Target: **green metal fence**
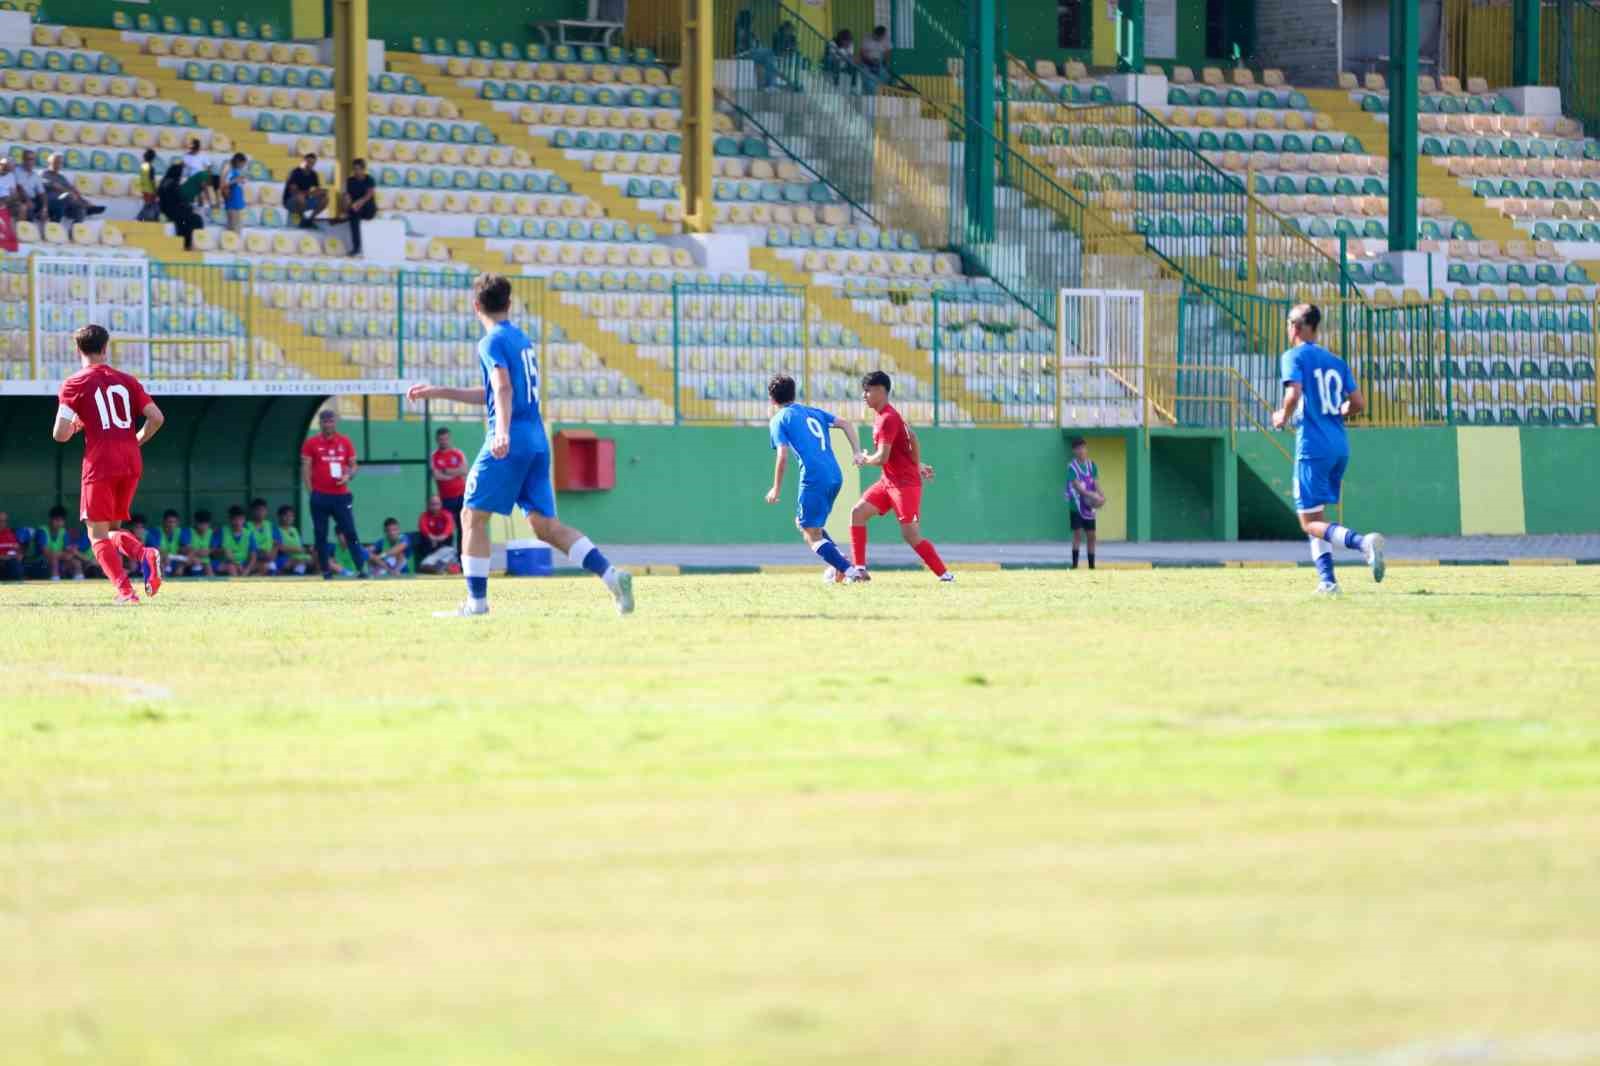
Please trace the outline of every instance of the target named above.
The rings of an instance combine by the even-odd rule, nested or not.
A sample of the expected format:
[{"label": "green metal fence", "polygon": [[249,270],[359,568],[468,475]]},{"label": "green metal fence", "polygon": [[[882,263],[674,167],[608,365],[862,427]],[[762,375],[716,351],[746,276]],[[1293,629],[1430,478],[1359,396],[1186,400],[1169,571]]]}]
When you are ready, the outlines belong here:
[{"label": "green metal fence", "polygon": [[1586,136],[1600,136],[1600,4],[1593,0],[1562,0],[1557,12],[1560,23],[1559,35],[1558,84],[1561,90],[1563,107],[1566,112],[1583,123]]}]

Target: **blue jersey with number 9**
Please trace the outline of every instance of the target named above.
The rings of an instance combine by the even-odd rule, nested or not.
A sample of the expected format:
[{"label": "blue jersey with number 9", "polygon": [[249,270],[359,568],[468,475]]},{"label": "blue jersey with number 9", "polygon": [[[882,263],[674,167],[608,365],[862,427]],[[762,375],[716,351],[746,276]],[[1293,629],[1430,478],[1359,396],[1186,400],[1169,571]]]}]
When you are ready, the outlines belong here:
[{"label": "blue jersey with number 9", "polygon": [[500,322],[479,341],[478,349],[486,397],[488,425],[491,437],[496,423],[496,409],[491,377],[494,367],[504,367],[510,376],[512,400],[510,439],[512,451],[521,454],[548,450],[548,442],[542,420],[539,395],[540,379],[537,350],[524,332],[508,322]]},{"label": "blue jersey with number 9", "polygon": [[800,482],[801,486],[836,485],[842,482],[842,473],[830,447],[828,435],[835,418],[829,412],[795,403],[786,406],[772,416],[770,423],[771,444],[774,449],[789,446],[800,463]]},{"label": "blue jersey with number 9", "polygon": [[1298,384],[1302,391],[1302,399],[1295,421],[1297,428],[1296,459],[1327,459],[1349,457],[1349,447],[1341,407],[1358,385],[1346,361],[1318,345],[1306,343],[1291,348],[1281,356],[1281,378],[1286,385],[1291,382]]}]

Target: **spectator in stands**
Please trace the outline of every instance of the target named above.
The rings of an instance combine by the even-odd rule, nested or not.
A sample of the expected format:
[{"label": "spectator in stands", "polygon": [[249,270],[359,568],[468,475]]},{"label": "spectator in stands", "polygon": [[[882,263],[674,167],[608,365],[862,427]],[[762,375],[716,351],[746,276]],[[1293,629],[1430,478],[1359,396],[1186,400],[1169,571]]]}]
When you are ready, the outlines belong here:
[{"label": "spectator in stands", "polygon": [[293,169],[286,180],[283,192],[283,205],[292,215],[298,217],[300,228],[315,229],[316,225],[315,217],[327,208],[327,192],[320,187],[320,179],[316,169],[317,157],[314,153],[308,153],[303,158],[302,165]]},{"label": "spectator in stands", "polygon": [[279,541],[277,531],[269,515],[268,506],[264,499],[256,498],[251,501],[247,525],[253,535],[256,557],[250,573],[261,576],[276,574]]},{"label": "spectator in stands", "polygon": [[443,428],[436,431],[436,449],[429,461],[444,510],[452,516],[456,531],[456,549],[460,549],[461,514],[463,506],[468,467],[466,455],[460,450],[453,447],[450,430]]},{"label": "spectator in stands", "polygon": [[292,574],[298,576],[316,572],[315,560],[305,545],[298,527],[296,509],[289,505],[283,505],[278,509],[276,533],[277,543],[277,574],[282,575]]},{"label": "spectator in stands", "polygon": [[182,177],[187,198],[192,202],[198,201],[202,207],[216,203],[219,180],[213,172],[211,159],[203,150],[199,138],[190,138],[187,152],[181,157]]},{"label": "spectator in stands", "polygon": [[860,64],[864,72],[867,92],[889,79],[889,60],[892,49],[889,39],[887,27],[880,25],[875,27],[868,39],[860,47]]},{"label": "spectator in stands", "polygon": [[11,159],[7,156],[0,156],[0,208],[4,208],[9,212],[15,213],[13,202],[16,195],[16,180],[12,170]]},{"label": "spectator in stands", "polygon": [[382,537],[372,545],[369,557],[373,573],[379,577],[409,575],[412,571],[412,545],[410,536],[401,532],[397,518],[389,517],[384,520]]},{"label": "spectator in stands", "polygon": [[50,580],[61,580],[64,575],[78,581],[84,579],[85,571],[84,560],[88,549],[87,538],[67,527],[67,513],[64,507],[57,505],[48,511],[47,526],[40,532],[40,548],[46,564],[46,573]]},{"label": "spectator in stands", "polygon": [[192,527],[184,533],[182,544],[187,554],[188,575],[211,577],[216,573],[217,554],[220,550],[220,537],[212,525],[212,515],[208,510],[201,509],[194,511]]},{"label": "spectator in stands", "polygon": [[246,172],[247,156],[242,153],[235,153],[230,160],[223,177],[222,193],[227,221],[227,228],[237,234],[242,232],[246,205]]},{"label": "spectator in stands", "polygon": [[849,29],[841,29],[826,46],[823,61],[823,71],[831,76],[834,83],[838,84],[842,75],[853,90],[856,86],[859,74],[859,70],[855,59],[853,35]]},{"label": "spectator in stands", "polygon": [[254,571],[257,561],[256,538],[246,521],[246,513],[243,507],[235,505],[228,510],[228,524],[219,531],[219,550],[217,568],[218,573],[232,577],[246,576]]},{"label": "spectator in stands", "polygon": [[183,163],[175,162],[167,170],[158,186],[157,195],[160,210],[174,226],[177,234],[183,239],[185,250],[193,250],[193,234],[196,230],[205,228],[203,220],[190,204],[183,181]]},{"label": "spectator in stands", "polygon": [[146,222],[160,221],[161,210],[158,195],[158,170],[157,155],[154,149],[148,148],[143,153],[138,176],[138,186],[142,200],[141,206],[135,221]]},{"label": "spectator in stands", "polygon": [[376,182],[367,172],[364,159],[354,159],[351,166],[351,174],[346,183],[346,192],[347,213],[351,236],[351,257],[359,257],[362,253],[361,222],[373,220],[377,215]]},{"label": "spectator in stands", "polygon": [[459,569],[459,555],[454,543],[456,523],[452,514],[443,507],[441,497],[436,494],[429,496],[425,511],[419,516],[415,544],[418,571],[425,573],[441,573],[454,572]]},{"label": "spectator in stands", "polygon": [[10,528],[8,514],[0,510],[0,581],[20,581],[22,577],[22,564],[23,544],[16,531]]},{"label": "spectator in stands", "polygon": [[751,60],[755,68],[758,89],[769,89],[775,80],[785,80],[779,74],[776,46],[771,48],[764,46],[753,28],[753,13],[747,9],[738,13],[735,22],[735,56]]},{"label": "spectator in stands", "polygon": [[131,516],[126,529],[138,539],[141,545],[148,547],[154,547],[147,521],[145,514],[135,512]]},{"label": "spectator in stands", "polygon": [[181,517],[178,511],[169,508],[163,513],[161,526],[152,533],[152,546],[156,547],[160,554],[163,573],[167,576],[176,576],[187,571],[187,552],[184,546],[184,532],[181,526]]},{"label": "spectator in stands", "polygon": [[331,409],[323,409],[318,416],[319,431],[304,442],[301,451],[301,483],[309,486],[315,551],[325,579],[332,577],[334,572],[328,568],[328,526],[331,521],[355,557],[357,577],[365,577],[365,555],[353,518],[353,498],[349,485],[357,470],[355,449],[349,438],[337,432],[337,414]]},{"label": "spectator in stands", "polygon": [[28,220],[42,226],[48,218],[48,203],[43,180],[35,170],[36,155],[33,150],[26,149],[22,152],[20,162],[12,171],[14,189],[11,200],[11,211],[14,221]]},{"label": "spectator in stands", "polygon": [[77,189],[63,171],[64,157],[61,153],[54,153],[49,157],[48,168],[42,176],[46,191],[48,215],[51,221],[66,221],[69,228],[87,217],[102,214],[105,210],[104,206],[91,204]]}]

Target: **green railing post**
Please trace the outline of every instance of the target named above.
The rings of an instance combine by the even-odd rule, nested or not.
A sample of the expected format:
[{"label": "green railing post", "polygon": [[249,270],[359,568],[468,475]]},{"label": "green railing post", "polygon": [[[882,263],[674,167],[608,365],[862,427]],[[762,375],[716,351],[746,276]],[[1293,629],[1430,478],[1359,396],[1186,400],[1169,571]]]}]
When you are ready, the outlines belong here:
[{"label": "green railing post", "polygon": [[936,428],[940,425],[941,410],[941,296],[936,289],[932,294],[932,317],[933,329],[932,352],[933,378],[932,382],[933,400],[933,423]]},{"label": "green railing post", "polygon": [[1419,111],[1418,64],[1420,16],[1418,0],[1395,0],[1390,6],[1389,153],[1389,244],[1392,251],[1413,251],[1417,248],[1418,115]]},{"label": "green railing post", "polygon": [[1348,328],[1349,306],[1349,285],[1347,269],[1348,257],[1348,246],[1347,235],[1340,233],[1339,238],[1339,275],[1338,279],[1340,300],[1340,355],[1347,357],[1349,353],[1349,332]]},{"label": "green railing post", "polygon": [[[397,298],[396,303],[396,336],[397,340],[396,359],[396,379],[404,379],[405,349],[405,270],[396,271]],[[541,335],[546,326],[541,321]]]},{"label": "green railing post", "polygon": [[674,281],[672,287],[672,387],[673,425],[680,425],[682,420],[680,384],[681,339],[680,326],[681,315],[680,290],[682,282]]},{"label": "green railing post", "polygon": [[[1448,375],[1448,368],[1453,358],[1454,345],[1453,340],[1453,322],[1455,318],[1453,300],[1447,296],[1445,307],[1444,334],[1444,351],[1443,355],[1445,371]],[[1439,379],[1437,368],[1430,367],[1429,378],[1431,384]],[[1446,410],[1448,410],[1449,400],[1447,387],[1446,392]],[[1428,414],[1425,408],[1424,415]]]},{"label": "green railing post", "polygon": [[997,150],[992,132],[995,109],[995,0],[969,0],[969,38],[964,59],[965,135],[964,167],[966,182],[966,239],[968,243],[989,244],[995,237],[994,180]]},{"label": "green railing post", "polygon": [[[1001,134],[1002,142],[1008,149],[1011,143],[1010,113],[1011,77],[1009,50],[1007,46],[1008,32],[1008,3],[1002,0],[997,3],[998,13],[998,35],[997,56],[1004,74],[1000,82],[1001,102]],[[1010,185],[1010,163],[1011,151],[1000,152],[1000,181],[1002,185]]]},{"label": "green railing post", "polygon": [[1517,86],[1536,86],[1540,84],[1541,40],[1540,24],[1542,0],[1513,0],[1513,83]]}]

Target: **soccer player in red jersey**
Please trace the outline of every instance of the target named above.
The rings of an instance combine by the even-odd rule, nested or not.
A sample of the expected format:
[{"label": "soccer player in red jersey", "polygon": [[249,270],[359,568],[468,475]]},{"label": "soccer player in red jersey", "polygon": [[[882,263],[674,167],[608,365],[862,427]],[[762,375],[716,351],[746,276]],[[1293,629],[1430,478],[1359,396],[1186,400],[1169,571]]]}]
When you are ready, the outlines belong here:
[{"label": "soccer player in red jersey", "polygon": [[955,578],[942,561],[933,544],[922,537],[920,530],[920,504],[923,482],[933,478],[933,467],[921,463],[919,443],[898,411],[889,403],[891,379],[884,371],[873,371],[862,378],[863,398],[875,414],[873,434],[875,450],[864,458],[862,466],[882,466],[881,479],[867,490],[852,510],[851,529],[854,564],[865,571],[867,550],[867,522],[875,515],[883,515],[893,508],[899,521],[902,536],[940,581],[952,582]]},{"label": "soccer player in red jersey", "polygon": [[[95,560],[117,589],[119,605],[140,603],[120,560],[123,555],[142,564],[146,594],[154,597],[162,582],[159,553],[119,526],[130,518],[130,507],[142,473],[142,446],[163,426],[164,416],[137,379],[107,364],[108,330],[92,323],[75,331],[74,340],[84,365],[62,384],[52,437],[65,444],[80,429],[85,433],[85,453],[82,466],[81,517],[86,521]],[[143,426],[134,430],[135,416],[143,417]]]}]

